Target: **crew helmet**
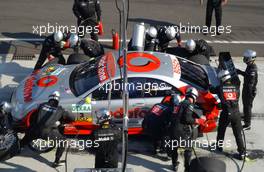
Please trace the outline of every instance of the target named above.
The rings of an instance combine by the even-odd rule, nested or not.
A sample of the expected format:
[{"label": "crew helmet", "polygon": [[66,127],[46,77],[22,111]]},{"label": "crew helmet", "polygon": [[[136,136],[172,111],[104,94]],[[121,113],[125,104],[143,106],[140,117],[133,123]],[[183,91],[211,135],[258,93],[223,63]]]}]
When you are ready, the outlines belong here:
[{"label": "crew helmet", "polygon": [[59,101],[60,97],[60,93],[58,91],[54,91],[49,97],[49,100],[54,100]]},{"label": "crew helmet", "polygon": [[53,36],[54,36],[54,38],[55,42],[59,42],[63,40],[63,35],[62,31],[57,31],[59,32],[55,32]]},{"label": "crew helmet", "polygon": [[96,113],[97,119],[99,124],[104,122],[110,120],[111,118],[110,112],[106,109],[101,109],[97,112]]},{"label": "crew helmet", "polygon": [[227,70],[221,70],[218,74],[218,78],[223,82],[224,82],[231,78],[230,72]]},{"label": "crew helmet", "polygon": [[174,27],[172,26],[168,27],[167,27],[165,32],[166,36],[169,40],[173,40],[174,39],[176,35],[176,31]]},{"label": "crew helmet", "polygon": [[244,52],[243,56],[245,57],[243,59],[244,63],[248,63],[255,60],[257,52],[256,54],[256,51],[255,51],[248,49]]},{"label": "crew helmet", "polygon": [[149,37],[154,38],[156,38],[158,33],[157,29],[153,26],[151,26],[147,29],[146,33]]},{"label": "crew helmet", "polygon": [[185,46],[186,48],[189,52],[193,52],[195,50],[196,46],[196,44],[194,40],[193,39],[189,39],[189,41],[188,39]]},{"label": "crew helmet", "polygon": [[77,34],[71,33],[71,34],[69,38],[70,47],[73,48],[77,46],[79,41],[79,38]]},{"label": "crew helmet", "polygon": [[194,99],[196,101],[197,98],[199,94],[196,88],[192,87],[189,87],[186,92],[186,97],[190,97]]}]

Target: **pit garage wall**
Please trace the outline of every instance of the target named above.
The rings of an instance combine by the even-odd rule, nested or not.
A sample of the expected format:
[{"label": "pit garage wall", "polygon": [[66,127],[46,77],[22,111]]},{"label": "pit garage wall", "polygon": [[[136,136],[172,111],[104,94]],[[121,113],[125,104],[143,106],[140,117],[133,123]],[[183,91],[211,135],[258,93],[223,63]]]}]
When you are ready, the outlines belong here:
[{"label": "pit garage wall", "polygon": [[[27,75],[31,73],[37,59],[36,58],[32,60],[12,60],[13,55],[12,54],[8,54],[6,55],[0,55],[0,101],[7,100],[9,100],[12,92],[12,91],[16,85],[17,86],[19,82],[23,80]],[[264,116],[263,104],[264,100],[264,58],[259,57],[256,62],[259,70],[259,81],[257,87],[257,95],[254,102],[253,107],[253,111],[254,115],[261,116],[259,115]],[[243,70],[247,67],[246,66],[242,61],[242,57],[240,57],[234,58],[235,67]],[[211,66],[216,66],[217,62],[216,58],[212,58]],[[242,100],[240,100],[240,111],[242,112],[243,107],[242,102]],[[241,85],[241,92],[242,94],[243,79],[241,76],[240,78],[242,82]],[[38,55],[35,56],[38,57]]]}]

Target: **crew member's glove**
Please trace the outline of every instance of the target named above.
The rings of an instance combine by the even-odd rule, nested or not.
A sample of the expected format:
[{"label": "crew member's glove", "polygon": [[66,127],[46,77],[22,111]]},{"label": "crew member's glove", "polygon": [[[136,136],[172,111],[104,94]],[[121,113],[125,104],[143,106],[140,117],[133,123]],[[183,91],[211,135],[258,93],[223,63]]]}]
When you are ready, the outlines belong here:
[{"label": "crew member's glove", "polygon": [[210,114],[206,117],[208,121],[209,120],[214,120],[217,116],[218,115],[213,113],[211,114]]},{"label": "crew member's glove", "polygon": [[203,116],[200,118],[195,119],[195,124],[198,125],[205,126],[205,124],[206,118]]}]

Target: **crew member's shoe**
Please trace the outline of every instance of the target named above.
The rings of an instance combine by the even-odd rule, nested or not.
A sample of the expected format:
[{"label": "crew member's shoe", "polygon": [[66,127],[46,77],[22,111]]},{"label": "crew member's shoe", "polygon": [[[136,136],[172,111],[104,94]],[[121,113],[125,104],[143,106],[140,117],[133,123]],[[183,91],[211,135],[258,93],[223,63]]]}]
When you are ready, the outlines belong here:
[{"label": "crew member's shoe", "polygon": [[251,129],[251,125],[243,125],[243,130],[250,130]]},{"label": "crew member's shoe", "polygon": [[177,161],[176,163],[172,165],[172,170],[175,172],[179,171],[178,170],[178,169],[180,162]]},{"label": "crew member's shoe", "polygon": [[65,160],[63,161],[64,160],[60,161],[57,161],[55,160],[52,165],[53,168],[55,168],[62,165],[62,164],[66,162]]},{"label": "crew member's shoe", "polygon": [[216,149],[217,151],[222,153],[223,151],[223,147],[221,147],[217,146]]},{"label": "crew member's shoe", "polygon": [[234,159],[235,158],[239,160],[244,160],[247,156],[248,158],[248,154],[245,152],[243,153],[239,153],[234,155]]}]

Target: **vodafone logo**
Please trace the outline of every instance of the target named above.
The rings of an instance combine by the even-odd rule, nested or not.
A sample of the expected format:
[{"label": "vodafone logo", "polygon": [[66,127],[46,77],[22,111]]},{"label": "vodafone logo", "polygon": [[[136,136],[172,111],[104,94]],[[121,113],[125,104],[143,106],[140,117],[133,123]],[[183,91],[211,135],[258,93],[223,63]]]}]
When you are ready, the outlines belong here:
[{"label": "vodafone logo", "polygon": [[[160,66],[160,60],[155,56],[151,54],[135,52],[136,53],[131,53],[127,54],[127,69],[128,71],[137,72],[149,72],[158,69]],[[141,58],[150,60],[145,64],[141,65],[135,65],[131,63],[132,60],[137,58]],[[119,65],[122,67],[123,67],[124,61],[123,57],[121,57],[119,61]]]},{"label": "vodafone logo", "polygon": [[224,96],[225,100],[229,100],[234,101],[232,100],[237,100],[237,96],[236,92],[224,92]]}]

